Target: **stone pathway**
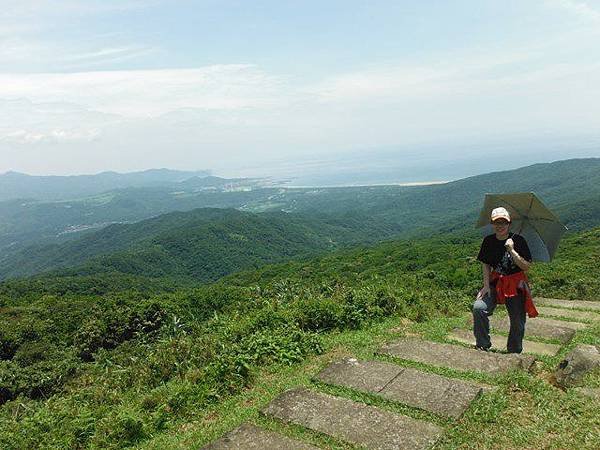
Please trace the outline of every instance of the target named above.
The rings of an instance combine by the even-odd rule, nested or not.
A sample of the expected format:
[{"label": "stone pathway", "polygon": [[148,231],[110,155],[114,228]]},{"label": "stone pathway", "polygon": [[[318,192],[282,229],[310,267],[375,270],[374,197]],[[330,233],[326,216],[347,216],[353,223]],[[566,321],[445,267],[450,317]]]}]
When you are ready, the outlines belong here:
[{"label": "stone pathway", "polygon": [[[553,356],[557,354],[561,347],[555,344],[543,343],[525,339],[523,342],[523,352],[526,353]],[[460,329],[456,328],[448,336],[449,339],[459,342],[471,345],[475,345],[475,339],[472,330],[468,329]],[[492,349],[502,351],[506,351],[506,346],[507,336],[492,333],[490,336],[492,343]]]},{"label": "stone pathway", "polygon": [[581,320],[592,321],[596,321],[600,320],[600,311],[596,312],[592,311],[584,311],[569,309],[564,309],[544,306],[540,306],[536,308],[540,314],[544,316],[561,317],[572,319]]},{"label": "stone pathway", "polygon": [[586,309],[591,310],[600,311],[600,302],[587,301],[569,300],[563,300],[537,297],[533,300],[537,305],[541,305],[548,306],[571,309]]},{"label": "stone pathway", "polygon": [[[444,429],[434,424],[363,403],[323,393],[302,387],[284,392],[263,409],[262,414],[288,423],[298,425],[354,445],[371,449],[427,449],[442,436]],[[340,386],[375,395],[390,401],[421,409],[440,416],[455,419],[460,417],[479,396],[495,388],[490,386],[435,374],[382,361],[361,361],[349,358],[331,364],[315,376],[315,380],[332,385]],[[529,370],[534,362],[534,356],[485,352],[457,345],[433,342],[415,338],[403,338],[385,345],[379,350],[380,354],[437,367],[494,374],[516,369]],[[309,450],[316,447],[249,424],[244,424],[205,448],[212,450],[222,449]],[[600,303],[536,298],[540,315],[590,321],[600,320]],[[539,317],[527,321],[527,334],[566,343],[571,339],[576,331],[588,326],[583,323]],[[560,349],[559,345],[525,340],[523,351],[554,356]],[[471,329],[455,329],[447,336],[451,339],[470,344],[474,340]],[[493,329],[508,332],[509,326],[508,318],[493,316],[490,321]],[[582,394],[598,399],[599,389],[579,388]],[[501,349],[505,346],[506,336],[493,334],[492,339]]]},{"label": "stone pathway", "polygon": [[600,402],[600,388],[580,387],[574,389],[576,390],[576,391],[583,395],[599,402]]},{"label": "stone pathway", "polygon": [[250,450],[254,449],[259,450],[275,449],[298,450],[318,450],[318,447],[313,446],[281,435],[280,434],[264,430],[251,424],[243,424],[220,439],[205,447],[204,450]]},{"label": "stone pathway", "polygon": [[353,444],[372,449],[425,449],[434,443],[444,431],[436,425],[354,401],[317,392],[304,388],[298,388],[286,392],[278,397],[265,408],[264,414],[326,434]]},{"label": "stone pathway", "polygon": [[372,393],[387,399],[418,408],[443,416],[457,418],[461,416],[469,406],[482,392],[492,390],[492,387],[476,383],[454,379],[410,368],[405,368],[397,365],[379,361],[358,361],[354,359],[347,359],[332,364],[319,373],[315,378],[320,381],[330,384],[352,388],[363,392]]},{"label": "stone pathway", "polygon": [[[531,335],[542,338],[549,339],[555,339],[562,343],[570,341],[574,335],[576,330],[585,328],[586,324],[537,317],[526,321],[526,335]],[[501,317],[491,316],[490,323],[492,329],[508,333],[510,328],[509,317]]]},{"label": "stone pathway", "polygon": [[461,371],[476,371],[494,374],[500,373],[515,369],[529,370],[535,360],[532,356],[520,354],[502,354],[461,347],[454,345],[427,341],[411,338],[407,338],[386,345],[379,350],[381,354],[418,362],[439,367],[445,367]]}]

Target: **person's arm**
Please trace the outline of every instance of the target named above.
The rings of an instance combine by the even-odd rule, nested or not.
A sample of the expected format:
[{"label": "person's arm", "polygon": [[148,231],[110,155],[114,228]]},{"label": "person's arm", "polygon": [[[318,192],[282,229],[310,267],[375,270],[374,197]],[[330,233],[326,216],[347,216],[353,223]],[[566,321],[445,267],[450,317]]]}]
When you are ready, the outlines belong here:
[{"label": "person's arm", "polygon": [[477,300],[482,298],[486,295],[490,293],[490,274],[491,270],[489,265],[484,263],[482,263],[483,281],[483,287],[479,292],[477,296]]},{"label": "person's arm", "polygon": [[508,239],[505,244],[505,245],[511,256],[514,262],[519,268],[525,272],[530,268],[531,262],[528,261],[516,252],[514,248],[514,243],[512,239]]}]

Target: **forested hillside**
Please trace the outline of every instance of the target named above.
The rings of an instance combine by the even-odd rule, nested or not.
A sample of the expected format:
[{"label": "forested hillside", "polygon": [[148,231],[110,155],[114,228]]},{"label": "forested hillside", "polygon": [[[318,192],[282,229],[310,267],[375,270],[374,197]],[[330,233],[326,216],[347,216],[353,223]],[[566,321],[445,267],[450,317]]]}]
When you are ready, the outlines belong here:
[{"label": "forested hillside", "polygon": [[[52,276],[91,275],[117,273],[148,277],[170,277],[183,281],[198,282],[213,281],[224,275],[243,269],[334,249],[344,244],[368,241],[367,230],[355,229],[342,223],[335,225],[280,213],[256,214],[228,209],[199,209],[189,212],[171,213],[134,224],[124,225],[116,224],[77,240],[55,245],[32,247],[0,262],[0,278],[27,275],[63,267],[75,267]],[[381,230],[371,230],[381,235]]]},{"label": "forested hillside", "polygon": [[[298,212],[267,212],[258,214],[230,209],[202,209],[167,214],[133,224],[116,224],[59,245],[41,246],[4,258],[2,268],[9,274],[55,268],[54,272],[0,283],[0,447],[10,449],[35,448],[122,448],[130,446],[168,447],[187,425],[203,419],[204,410],[224,411],[224,403],[254,386],[265,369],[277,377],[290,366],[295,367],[321,353],[333,350],[338,335],[352,341],[352,330],[373,329],[381,322],[441,323],[466,313],[481,282],[481,265],[474,259],[480,239],[472,226],[482,195],[470,196],[471,189],[481,192],[498,185],[525,191],[526,183],[543,181],[534,177],[535,165],[502,182],[507,174],[494,174],[449,185],[394,191],[394,187],[354,188],[299,194],[287,205]],[[531,276],[534,294],[596,300],[600,285],[600,227],[566,235],[552,264],[534,266]],[[586,229],[597,220],[596,207],[587,200],[597,194],[583,189],[596,172],[581,167],[560,185],[544,185],[550,201],[571,221]],[[340,246],[364,243],[407,233],[432,235],[426,238],[412,238],[340,250]]]},{"label": "forested hillside", "polygon": [[[36,242],[55,243],[77,238],[89,231],[94,231],[115,223],[130,223],[175,211],[185,211],[203,207],[238,208],[256,197],[256,192],[265,197],[275,192],[268,189],[261,189],[257,191],[228,190],[230,186],[238,181],[212,177],[199,178],[195,177],[183,182],[163,184],[151,187],[130,187],[108,191],[94,196],[61,201],[15,200],[0,202],[0,248],[3,253],[9,253]],[[256,183],[250,179],[238,182],[252,186]]]},{"label": "forested hillside", "polygon": [[[172,215],[128,225],[115,224],[96,232],[90,231],[78,239],[71,239],[66,242],[5,249],[0,259],[0,279],[34,274],[60,268],[75,268],[63,275],[117,273],[147,277],[171,277],[199,281],[212,280],[240,269],[304,254],[312,254],[342,245],[375,242],[395,237],[427,236],[450,232],[467,232],[473,228],[485,192],[520,191],[535,191],[563,220],[571,230],[584,230],[600,223],[600,159],[588,159],[534,165],[516,170],[486,174],[446,184],[412,188],[391,186],[317,189],[312,190],[264,189],[242,192],[216,191],[200,195],[179,193],[175,198],[163,190],[134,192],[148,194],[147,198],[129,199],[121,194],[100,207],[106,216],[94,216],[99,220],[108,220],[113,213],[132,220],[157,208],[161,211],[177,208],[189,209],[196,201],[206,202],[210,197],[212,206],[235,206],[254,211],[267,211],[269,215],[238,214],[237,225],[225,225],[226,220],[214,213],[201,217],[203,213]],[[28,222],[25,216],[14,216],[12,220],[23,220],[22,229],[33,228],[48,215],[47,226],[56,227],[64,217],[53,211],[57,204],[45,204],[50,210],[36,209],[40,215]],[[273,226],[287,228],[280,235],[289,235],[291,240],[279,239],[279,244],[270,243],[268,234],[261,236],[261,228],[272,230]],[[73,221],[82,211],[73,211],[83,204],[60,206]],[[200,220],[206,226],[202,230],[191,223]],[[244,234],[244,220],[248,221],[249,237]],[[279,209],[286,210],[287,214],[271,212]],[[105,256],[92,262],[87,261],[100,255]],[[60,216],[59,222],[51,222]],[[239,235],[236,243],[233,235]]]},{"label": "forested hillside", "polygon": [[[234,208],[250,212],[281,211],[303,215],[304,220],[326,221],[329,225],[368,230],[369,242],[390,237],[426,236],[441,231],[465,230],[471,228],[485,192],[534,191],[557,213],[571,230],[582,230],[600,224],[600,215],[597,207],[600,196],[600,159],[581,159],[534,165],[515,170],[485,174],[441,185],[415,187],[387,186],[297,189],[287,188],[263,188],[247,179],[240,189],[226,189],[227,183],[209,178],[192,179],[173,185],[149,188],[131,188],[107,192],[101,195],[61,202],[30,202],[14,201],[0,203],[0,252],[6,259],[33,243],[54,244],[74,239],[115,222],[134,222],[174,211],[186,211],[201,207]],[[229,184],[242,181],[228,180]],[[33,249],[27,252],[35,254],[37,250]]]},{"label": "forested hillside", "polygon": [[[9,449],[47,447],[83,448],[140,445],[180,434],[184,424],[196,421],[207,408],[213,408],[255,383],[260,370],[300,364],[304,359],[328,349],[329,336],[368,326],[386,318],[396,317],[417,322],[465,313],[481,281],[480,265],[474,259],[479,240],[461,235],[445,236],[435,239],[390,242],[370,248],[349,250],[310,260],[273,265],[227,277],[214,284],[187,290],[167,285],[160,295],[133,290],[104,295],[37,295],[34,279],[30,291],[26,286],[28,280],[20,280],[20,290],[12,289],[9,283],[0,286],[0,447]],[[535,266],[532,276],[535,295],[559,295],[566,298],[596,298],[599,286],[600,228],[566,237],[553,264]],[[70,280],[77,285],[78,276]]]}]

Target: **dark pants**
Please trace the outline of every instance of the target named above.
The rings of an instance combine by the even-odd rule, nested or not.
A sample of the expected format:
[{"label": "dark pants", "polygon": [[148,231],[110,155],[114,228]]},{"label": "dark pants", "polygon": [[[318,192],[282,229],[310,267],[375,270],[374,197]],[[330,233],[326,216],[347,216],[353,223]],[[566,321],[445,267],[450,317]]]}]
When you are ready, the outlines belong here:
[{"label": "dark pants", "polygon": [[[496,293],[494,287],[490,287],[490,295],[486,295],[483,299],[475,301],[473,305],[474,331],[477,346],[487,349],[491,347],[489,319],[488,317],[492,315],[496,306]],[[515,296],[506,300],[506,307],[510,321],[510,329],[507,344],[507,351],[510,353],[522,353],[522,343],[525,331],[526,317],[523,294]]]}]

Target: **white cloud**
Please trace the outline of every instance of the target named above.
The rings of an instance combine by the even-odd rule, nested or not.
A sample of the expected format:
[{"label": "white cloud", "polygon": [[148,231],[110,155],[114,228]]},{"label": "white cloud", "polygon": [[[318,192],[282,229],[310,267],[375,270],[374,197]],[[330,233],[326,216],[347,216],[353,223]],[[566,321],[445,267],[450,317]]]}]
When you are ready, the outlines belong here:
[{"label": "white cloud", "polygon": [[89,110],[79,105],[68,103],[35,103],[25,99],[5,100],[0,100],[0,143],[23,144],[35,144],[43,142],[88,142],[96,138],[101,134],[102,130],[124,121],[122,117]]},{"label": "white cloud", "polygon": [[[165,2],[163,0],[20,0],[3,2],[0,12],[0,71],[39,71],[50,67],[54,70],[71,70],[84,67],[92,68],[100,64],[109,64],[142,57],[158,50],[156,47],[132,42],[125,32],[102,36],[88,35],[76,25],[85,19],[98,20],[103,15],[124,13],[132,10],[146,8]],[[70,33],[71,38],[67,41],[64,37]]]},{"label": "white cloud", "polygon": [[117,58],[126,57],[133,54],[144,53],[148,51],[148,49],[143,47],[130,46],[126,47],[104,48],[96,51],[74,55],[70,55],[64,59],[69,60],[85,60],[103,58]]},{"label": "white cloud", "polygon": [[600,24],[600,5],[593,7],[588,2],[576,0],[545,0],[552,6],[559,7],[574,16],[589,22],[597,24]]},{"label": "white cloud", "polygon": [[[71,153],[72,161],[64,155],[62,164],[74,164],[85,153],[85,163],[101,168],[104,161],[123,161],[122,169],[142,168],[138,164],[161,166],[172,165],[169,161],[201,161],[196,167],[225,166],[244,153],[253,153],[246,158],[259,165],[260,155],[291,155],[308,151],[324,152],[466,136],[559,130],[575,132],[600,129],[600,56],[597,45],[600,27],[575,27],[571,30],[501,49],[485,47],[451,50],[428,60],[368,64],[357,70],[334,73],[309,81],[302,74],[278,73],[253,64],[226,64],[184,69],[140,70],[89,70],[103,64],[135,59],[160,49],[130,41],[126,32],[108,33],[62,44],[35,35],[49,23],[32,19],[5,35],[0,30],[0,61],[6,65],[0,69],[0,151],[3,168],[16,167],[26,156],[40,165],[52,158],[43,155]],[[0,14],[0,26],[14,22],[7,17],[24,17],[40,5],[41,16],[50,18],[54,6],[58,16],[93,14],[147,6],[147,2],[121,2],[46,0],[37,2],[25,1]],[[551,5],[569,11],[562,24],[594,23],[598,14],[588,3],[554,0]],[[32,70],[12,69],[12,73],[2,73],[15,62],[32,60],[56,64],[64,73],[17,73]]]},{"label": "white cloud", "polygon": [[91,109],[133,117],[143,117],[159,115],[172,110],[189,107],[208,109],[222,109],[226,110],[265,107],[278,102],[281,80],[277,77],[269,75],[252,65],[233,64],[211,66],[195,69],[142,70],[134,71],[107,71],[53,74],[0,74],[0,98],[27,98],[39,102],[70,102],[84,105]]},{"label": "white cloud", "polygon": [[[414,140],[421,136],[447,136],[473,132],[473,122],[477,121],[480,134],[492,130],[550,129],[559,125],[565,128],[588,129],[598,125],[600,108],[600,63],[561,64],[538,60],[538,51],[524,51],[492,55],[468,55],[432,64],[373,67],[360,71],[338,74],[310,84],[298,85],[292,79],[271,74],[253,65],[239,64],[210,66],[193,69],[85,72],[58,74],[0,74],[0,98],[14,99],[0,104],[0,123],[12,123],[0,128],[5,140],[34,143],[47,139],[57,141],[106,139],[143,146],[150,140],[163,143],[174,142],[240,149],[249,144],[266,149],[321,147],[340,148],[344,145],[390,145],[399,139]],[[35,112],[17,113],[20,98],[28,99]],[[47,105],[70,105],[65,112]],[[118,50],[104,54],[121,54]]]},{"label": "white cloud", "polygon": [[162,3],[166,0],[54,0],[7,0],[3,1],[2,8],[0,12],[0,20],[17,19],[31,19],[35,17],[42,17],[46,15],[85,15],[105,13],[116,11],[123,11],[144,8]]},{"label": "white cloud", "polygon": [[100,130],[96,129],[78,130],[53,129],[46,132],[34,132],[27,130],[18,130],[12,131],[4,135],[0,135],[0,143],[23,144],[54,143],[69,142],[77,142],[79,143],[92,141],[99,136]]}]

